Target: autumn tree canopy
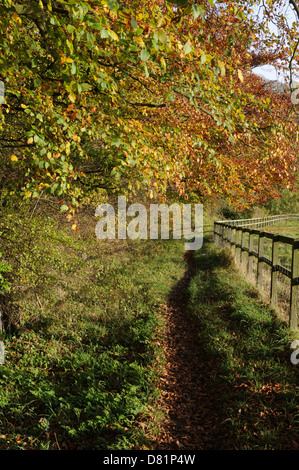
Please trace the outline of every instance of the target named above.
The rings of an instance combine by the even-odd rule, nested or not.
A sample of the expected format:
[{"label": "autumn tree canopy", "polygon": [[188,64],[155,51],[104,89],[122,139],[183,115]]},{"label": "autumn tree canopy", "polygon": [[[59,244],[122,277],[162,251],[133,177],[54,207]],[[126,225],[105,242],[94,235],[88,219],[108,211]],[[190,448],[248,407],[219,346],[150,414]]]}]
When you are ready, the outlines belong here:
[{"label": "autumn tree canopy", "polygon": [[[0,108],[0,143],[2,158],[0,165],[0,184],[3,198],[19,191],[26,198],[35,198],[41,195],[67,196],[75,205],[93,195],[100,187],[109,192],[145,189],[150,196],[165,195],[169,188],[187,197],[192,193],[200,198],[221,197],[240,207],[276,196],[280,189],[293,184],[296,174],[298,137],[289,92],[278,94],[252,72],[252,67],[265,63],[271,63],[294,73],[297,66],[298,23],[287,26],[282,6],[288,4],[296,11],[297,3],[293,1],[214,1],[110,0],[32,0],[28,2],[0,0],[0,78],[5,86],[5,102]],[[276,36],[268,27],[272,20],[278,27]],[[262,8],[257,16],[254,4]]]}]

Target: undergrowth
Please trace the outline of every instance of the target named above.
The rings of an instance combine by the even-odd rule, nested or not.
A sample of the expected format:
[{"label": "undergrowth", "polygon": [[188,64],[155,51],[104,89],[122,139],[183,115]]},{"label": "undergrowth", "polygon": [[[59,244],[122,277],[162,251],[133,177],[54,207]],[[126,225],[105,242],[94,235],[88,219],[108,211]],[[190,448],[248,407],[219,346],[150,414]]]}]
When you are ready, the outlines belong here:
[{"label": "undergrowth", "polygon": [[163,357],[158,342],[160,331],[163,326],[162,307],[166,302],[168,293],[184,272],[183,243],[175,241],[99,241],[94,234],[95,221],[89,213],[79,221],[79,231],[74,235],[69,225],[41,212],[26,214],[26,207],[22,213],[2,219],[2,236],[3,259],[13,267],[9,280],[13,288],[1,303],[6,312],[8,330],[0,336],[5,346],[5,363],[0,366],[0,449],[31,449],[35,450],[76,449],[149,449],[156,436],[160,415],[155,404],[158,397],[156,384]]}]

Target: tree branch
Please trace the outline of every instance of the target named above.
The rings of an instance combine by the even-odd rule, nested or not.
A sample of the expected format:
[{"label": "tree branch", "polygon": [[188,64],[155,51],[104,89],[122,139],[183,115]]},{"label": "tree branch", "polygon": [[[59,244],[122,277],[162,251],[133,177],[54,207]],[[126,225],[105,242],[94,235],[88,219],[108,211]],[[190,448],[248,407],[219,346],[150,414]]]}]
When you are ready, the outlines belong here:
[{"label": "tree branch", "polygon": [[294,0],[289,0],[289,3],[293,6],[295,11],[296,11],[298,18],[299,21],[299,7],[296,1]]},{"label": "tree branch", "polygon": [[[292,71],[293,61],[296,55],[299,45],[299,39],[296,44],[295,48],[292,54],[291,58],[289,62],[290,78],[290,87],[292,90]],[[299,20],[299,7],[296,1],[294,0],[289,0],[289,3],[293,6],[298,18],[298,22]]]},{"label": "tree branch", "polygon": [[145,103],[133,103],[129,101],[126,102],[133,106],[147,107],[156,108],[162,108],[166,107],[166,104],[162,103],[164,104]]}]

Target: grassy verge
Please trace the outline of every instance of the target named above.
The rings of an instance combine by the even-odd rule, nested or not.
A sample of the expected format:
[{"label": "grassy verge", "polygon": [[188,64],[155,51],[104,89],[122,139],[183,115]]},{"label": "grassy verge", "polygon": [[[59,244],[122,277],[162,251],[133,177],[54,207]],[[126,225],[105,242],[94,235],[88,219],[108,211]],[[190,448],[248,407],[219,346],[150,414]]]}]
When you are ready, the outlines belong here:
[{"label": "grassy verge", "polygon": [[226,449],[296,449],[299,443],[298,380],[298,367],[290,362],[291,351],[290,346],[291,336],[287,325],[277,318],[275,312],[262,302],[252,285],[237,272],[227,251],[217,249],[214,245],[206,241],[202,249],[195,256],[198,272],[189,285],[190,307],[200,321],[202,337],[208,357],[217,358],[218,370],[212,376],[213,386],[218,387],[222,390],[219,406],[222,410],[224,422],[226,426]]},{"label": "grassy verge", "polygon": [[[83,225],[76,235],[71,234],[69,228],[61,226],[50,217],[36,215],[29,220],[22,217],[19,225],[14,219],[14,230],[7,224],[6,258],[14,267],[13,290],[10,303],[3,302],[17,327],[1,337],[5,345],[5,364],[0,366],[0,449],[115,449],[150,448],[156,432],[155,426],[159,419],[155,406],[157,376],[162,359],[158,343],[159,331],[163,327],[162,306],[166,301],[168,293],[184,272],[183,244],[179,242],[140,241],[98,241]],[[88,220],[93,233],[94,224]]]}]

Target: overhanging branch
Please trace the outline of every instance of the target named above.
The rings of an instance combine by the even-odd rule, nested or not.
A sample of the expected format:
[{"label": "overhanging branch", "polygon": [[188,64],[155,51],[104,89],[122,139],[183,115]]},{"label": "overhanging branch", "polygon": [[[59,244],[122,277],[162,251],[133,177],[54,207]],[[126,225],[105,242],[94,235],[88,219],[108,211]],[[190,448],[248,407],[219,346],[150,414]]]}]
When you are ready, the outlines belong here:
[{"label": "overhanging branch", "polygon": [[[292,74],[293,74],[292,70],[293,66],[293,62],[295,58],[299,45],[299,39],[298,39],[290,60],[289,62],[290,78],[290,82],[289,82],[291,90],[292,90]],[[297,15],[298,20],[299,22],[299,6],[296,0],[289,0],[290,5],[292,5]]]},{"label": "overhanging branch", "polygon": [[289,3],[295,8],[293,9],[297,12],[296,13],[299,21],[299,7],[298,3],[294,0],[289,0]]}]

